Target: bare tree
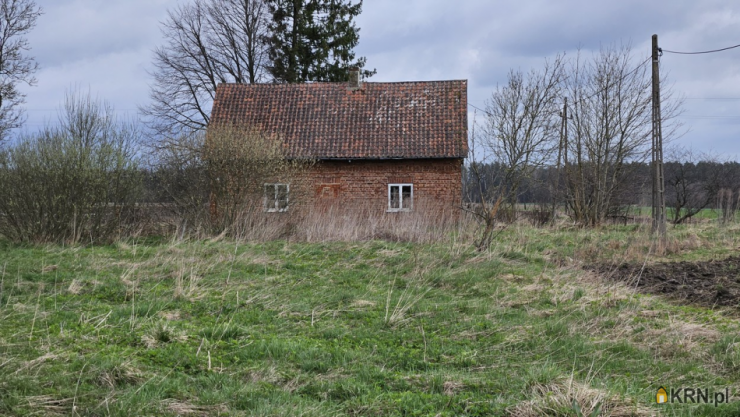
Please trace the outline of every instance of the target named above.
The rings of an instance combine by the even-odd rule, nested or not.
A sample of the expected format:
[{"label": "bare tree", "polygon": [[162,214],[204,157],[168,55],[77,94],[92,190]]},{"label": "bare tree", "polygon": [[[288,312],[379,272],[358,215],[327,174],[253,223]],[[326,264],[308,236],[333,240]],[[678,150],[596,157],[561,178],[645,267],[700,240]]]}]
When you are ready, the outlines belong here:
[{"label": "bare tree", "polygon": [[[650,155],[651,133],[651,82],[647,61],[634,62],[630,46],[604,46],[590,61],[579,56],[572,62],[566,85],[572,106],[568,109],[572,119],[567,121],[569,135],[564,145],[566,200],[573,217],[580,224],[599,225],[616,207],[614,197],[631,185],[626,181],[631,167],[638,166],[629,162],[643,162]],[[669,89],[663,89],[662,104],[663,137],[671,138],[679,128],[675,118],[679,112],[681,102],[673,99]]]},{"label": "bare tree", "polygon": [[557,56],[552,62],[546,61],[542,70],[532,70],[526,75],[519,71],[510,71],[506,85],[497,88],[486,105],[485,119],[482,126],[481,147],[485,154],[503,167],[502,177],[498,194],[503,198],[512,215],[517,200],[519,189],[523,180],[531,177],[533,171],[547,162],[557,145],[558,131],[560,123],[557,117],[560,93],[565,74],[565,61],[563,56]]},{"label": "bare tree", "polygon": [[221,83],[256,83],[263,79],[267,55],[266,50],[267,10],[262,0],[196,0],[186,5],[181,5],[170,11],[161,29],[166,44],[154,50],[154,70],[151,74],[154,79],[150,92],[151,104],[140,109],[149,124],[157,133],[169,135],[205,129],[209,122],[210,108],[214,98],[217,85]]},{"label": "bare tree", "polygon": [[671,221],[675,224],[680,224],[689,219],[711,205],[717,199],[722,186],[722,179],[725,175],[725,166],[717,157],[707,153],[700,153],[690,149],[676,147],[669,150],[668,155],[668,160],[665,165],[666,204],[673,209]]},{"label": "bare tree", "polygon": [[24,83],[32,87],[36,82],[34,75],[39,67],[33,58],[25,54],[30,50],[30,46],[25,36],[36,24],[36,20],[42,13],[41,8],[37,7],[33,0],[0,0],[0,143],[7,137],[9,130],[20,126],[24,120],[24,112],[20,107],[25,101],[25,94],[18,89],[19,84]]}]

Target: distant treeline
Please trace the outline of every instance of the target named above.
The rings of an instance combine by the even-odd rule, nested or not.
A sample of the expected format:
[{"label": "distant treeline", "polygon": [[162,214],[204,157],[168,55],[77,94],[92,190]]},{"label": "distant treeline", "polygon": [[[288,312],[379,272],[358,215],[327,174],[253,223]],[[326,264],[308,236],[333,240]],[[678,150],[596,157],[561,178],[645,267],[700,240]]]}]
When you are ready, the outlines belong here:
[{"label": "distant treeline", "polygon": [[[705,208],[718,209],[723,208],[732,199],[734,208],[740,195],[740,162],[718,162],[714,161],[686,162],[673,161],[664,163],[665,195],[667,208],[681,211],[698,210]],[[564,185],[565,169],[552,166],[543,166],[533,170],[532,175],[521,179],[516,197],[518,204],[548,206],[565,204],[568,197]],[[612,209],[616,213],[628,206],[651,206],[652,176],[650,163],[628,163],[624,171],[628,177],[615,194]],[[477,164],[474,171],[468,164],[463,169],[464,202],[476,203],[481,201],[481,195],[490,195],[492,190],[509,189],[510,185],[505,183],[505,165],[498,163]]]}]

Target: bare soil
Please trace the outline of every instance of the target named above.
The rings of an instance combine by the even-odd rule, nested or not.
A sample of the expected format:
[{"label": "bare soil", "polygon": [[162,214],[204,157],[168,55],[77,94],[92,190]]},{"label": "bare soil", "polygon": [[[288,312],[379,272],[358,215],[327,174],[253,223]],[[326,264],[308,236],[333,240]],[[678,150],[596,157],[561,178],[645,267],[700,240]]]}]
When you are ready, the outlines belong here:
[{"label": "bare soil", "polygon": [[701,305],[711,307],[733,307],[740,310],[740,256],[735,256],[724,259],[699,262],[670,262],[645,265],[639,264],[605,265],[596,265],[586,268],[598,273],[607,280],[623,282],[639,291],[652,294],[665,295],[680,302]]}]

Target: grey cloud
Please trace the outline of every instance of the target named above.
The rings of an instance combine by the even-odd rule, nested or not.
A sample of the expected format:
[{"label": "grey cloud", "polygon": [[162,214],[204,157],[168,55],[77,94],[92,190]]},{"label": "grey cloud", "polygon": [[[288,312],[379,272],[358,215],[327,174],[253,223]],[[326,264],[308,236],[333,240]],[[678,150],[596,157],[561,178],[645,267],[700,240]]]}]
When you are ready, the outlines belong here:
[{"label": "grey cloud", "polygon": [[44,11],[29,39],[33,48],[32,53],[43,67],[51,67],[106,54],[136,50],[144,46],[149,49],[153,48],[159,36],[159,21],[164,19],[168,3],[173,6],[175,2],[131,0],[125,1],[80,0],[76,1],[43,0],[36,2]]},{"label": "grey cloud", "polygon": [[[573,55],[579,46],[586,55],[606,44],[631,42],[636,55],[649,55],[650,35],[657,32],[665,49],[693,50],[708,49],[740,43],[740,16],[738,8],[725,0],[588,1],[584,0],[365,0],[357,23],[361,30],[357,55],[368,57],[368,66],[379,71],[372,81],[469,79],[469,102],[481,106],[499,83],[505,82],[509,69],[528,69],[541,66],[545,58],[564,52]],[[159,22],[165,18],[167,9],[187,0],[36,0],[47,11],[30,37],[35,57],[44,69],[38,74],[39,86],[28,90],[29,122],[40,114],[56,116],[46,110],[60,102],[66,89],[77,84],[106,99],[123,113],[147,102],[151,52],[161,41]],[[675,92],[691,98],[740,96],[740,52],[739,48],[728,53],[696,56],[663,55],[661,69],[669,75]],[[735,155],[740,149],[735,143],[740,129],[740,101],[687,100],[684,118],[691,131],[676,141]],[[699,118],[706,115],[723,117],[710,119]]]}]

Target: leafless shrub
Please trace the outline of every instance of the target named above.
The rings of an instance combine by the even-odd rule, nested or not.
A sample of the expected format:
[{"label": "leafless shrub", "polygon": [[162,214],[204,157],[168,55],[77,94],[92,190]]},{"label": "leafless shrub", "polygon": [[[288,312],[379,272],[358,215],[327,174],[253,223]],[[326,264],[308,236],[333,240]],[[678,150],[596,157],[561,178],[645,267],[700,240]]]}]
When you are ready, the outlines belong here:
[{"label": "leafless shrub", "polygon": [[553,213],[552,208],[547,206],[543,204],[539,204],[534,206],[534,210],[529,210],[521,211],[521,217],[526,218],[528,222],[537,227],[542,227],[552,222],[552,215]]},{"label": "leafless shrub", "polygon": [[[478,236],[474,240],[475,247],[480,251],[487,250],[493,241],[497,223],[503,215],[500,213],[505,191],[501,186],[501,179],[491,173],[491,164],[487,165],[483,162],[487,156],[476,153],[482,140],[476,130],[476,113],[474,117],[473,128],[471,135],[472,139],[470,143],[469,158],[470,162],[465,168],[463,189],[466,195],[464,199],[466,203],[462,205],[461,209],[475,218],[479,226]],[[504,221],[512,222],[513,218],[503,213]]]},{"label": "leafless shrub", "polygon": [[67,96],[60,114],[59,126],[47,127],[38,133],[20,138],[17,143],[0,152],[0,234],[14,241],[31,242],[59,242],[100,241],[114,237],[131,216],[140,190],[140,179],[136,154],[139,133],[134,123],[116,121],[110,106],[87,95],[71,92]]},{"label": "leafless shrub", "polygon": [[713,201],[723,201],[719,195],[723,177],[727,175],[725,164],[719,161],[719,158],[708,153],[694,151],[690,149],[676,147],[670,149],[668,153],[669,159],[665,166],[666,204],[673,209],[672,220],[673,224],[680,224],[690,219],[707,207],[711,205]]}]

